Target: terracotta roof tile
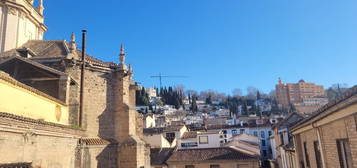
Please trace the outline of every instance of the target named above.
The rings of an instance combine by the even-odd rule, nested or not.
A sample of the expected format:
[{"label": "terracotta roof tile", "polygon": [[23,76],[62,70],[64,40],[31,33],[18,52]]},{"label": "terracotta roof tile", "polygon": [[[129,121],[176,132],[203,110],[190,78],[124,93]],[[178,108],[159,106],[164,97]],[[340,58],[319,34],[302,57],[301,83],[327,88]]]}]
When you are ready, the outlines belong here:
[{"label": "terracotta roof tile", "polygon": [[159,134],[163,133],[164,129],[165,128],[162,127],[158,128],[144,128],[143,131],[144,134]]},{"label": "terracotta roof tile", "polygon": [[184,125],[175,125],[173,126],[172,124],[171,126],[165,127],[164,133],[165,132],[169,132],[178,131],[184,127]]},{"label": "terracotta roof tile", "polygon": [[144,134],[160,134],[164,132],[173,132],[178,131],[185,125],[182,125],[178,126],[172,126],[164,127],[148,128],[144,128],[143,131]]},{"label": "terracotta roof tile", "polygon": [[110,141],[99,138],[83,138],[81,139],[80,140],[80,144],[87,145],[108,145],[112,143]]},{"label": "terracotta roof tile", "polygon": [[172,152],[176,149],[172,148],[151,148],[150,151],[151,164],[152,166],[156,166],[165,165],[167,160],[172,154]]},{"label": "terracotta roof tile", "polygon": [[19,163],[8,163],[4,164],[0,163],[0,168],[32,168],[32,163],[28,162],[23,162]]},{"label": "terracotta roof tile", "polygon": [[[29,49],[36,55],[31,58],[35,59],[60,58],[66,58],[69,53],[70,55],[70,52],[68,48],[68,43],[64,40],[30,40],[20,47],[19,48],[6,51],[7,52],[0,53],[0,57],[18,56],[22,56],[18,49]],[[107,67],[116,67],[116,64],[112,62],[108,62],[102,61],[91,56],[87,54],[85,56],[86,62],[96,65]],[[81,57],[81,52],[80,50],[76,50],[76,54],[77,54],[80,60]]]},{"label": "terracotta roof tile", "polygon": [[222,147],[218,148],[211,148],[191,149],[181,149],[174,152],[173,153],[171,157],[166,161],[169,162],[186,162],[197,161],[195,162],[204,161],[208,161],[229,160],[258,160],[260,156],[256,155],[250,155],[246,153],[244,153],[229,147]]},{"label": "terracotta roof tile", "polygon": [[189,131],[191,132],[186,132],[182,135],[181,139],[183,139],[196,138],[197,136],[197,132],[195,131]]},{"label": "terracotta roof tile", "polygon": [[21,116],[8,113],[4,112],[0,112],[0,118],[5,118],[19,121],[33,123],[42,125],[46,125],[51,126],[65,128],[76,129],[70,126],[60,124],[49,122],[43,120],[39,120],[26,117]]}]

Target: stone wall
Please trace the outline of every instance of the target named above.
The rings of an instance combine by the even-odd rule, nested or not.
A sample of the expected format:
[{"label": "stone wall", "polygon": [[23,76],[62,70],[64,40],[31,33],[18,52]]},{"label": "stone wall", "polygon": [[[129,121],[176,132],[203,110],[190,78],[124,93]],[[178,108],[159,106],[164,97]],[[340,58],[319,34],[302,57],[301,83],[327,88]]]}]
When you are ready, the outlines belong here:
[{"label": "stone wall", "polygon": [[106,139],[114,139],[114,120],[112,106],[113,99],[112,93],[113,95],[110,78],[110,74],[100,72],[90,71],[86,71],[85,75],[84,98],[83,128],[85,128],[87,137],[93,137],[97,136]]},{"label": "stone wall", "polygon": [[[142,134],[142,122],[137,114],[135,107],[135,85],[132,81],[130,72],[126,71],[117,71],[113,69],[101,69],[88,64],[85,69],[84,94],[84,107],[82,123],[81,127],[84,131],[84,137],[95,138],[101,138],[107,140],[119,142],[118,146],[109,145],[85,146],[80,146],[80,164],[83,167],[110,167],[131,168],[129,167],[137,168],[143,166],[147,167],[150,166],[150,150],[144,141],[140,138]],[[77,127],[79,126],[77,122],[79,111],[80,79],[81,70],[78,62],[69,60],[63,60],[59,62],[47,62],[46,65],[64,72],[70,76],[73,81],[69,87],[69,94],[68,99],[70,111],[70,121]],[[141,125],[137,127],[139,121]]]},{"label": "stone wall", "polygon": [[[114,139],[114,121],[113,110],[112,106],[114,101],[113,100],[113,95],[114,93],[112,79],[112,72],[107,70],[97,70],[88,64],[85,69],[84,82],[84,93],[83,91],[84,100],[83,105],[84,105],[82,117],[82,128],[86,130],[86,137],[99,137],[105,139]],[[70,117],[70,122],[76,125],[80,125],[77,122],[79,113],[80,99],[80,86],[81,66],[75,61],[64,60],[60,62],[45,63],[46,65],[56,69],[64,72],[70,76],[75,82],[69,87],[70,90],[68,98],[69,99]]]},{"label": "stone wall", "polygon": [[117,168],[117,146],[115,145],[94,145],[90,146],[85,146],[81,147],[81,167],[86,168]]},{"label": "stone wall", "polygon": [[22,121],[6,120],[0,119],[0,163],[32,162],[34,168],[40,167],[43,168],[70,168],[75,167],[76,159],[76,148],[81,131],[68,128],[65,128],[28,123]]}]

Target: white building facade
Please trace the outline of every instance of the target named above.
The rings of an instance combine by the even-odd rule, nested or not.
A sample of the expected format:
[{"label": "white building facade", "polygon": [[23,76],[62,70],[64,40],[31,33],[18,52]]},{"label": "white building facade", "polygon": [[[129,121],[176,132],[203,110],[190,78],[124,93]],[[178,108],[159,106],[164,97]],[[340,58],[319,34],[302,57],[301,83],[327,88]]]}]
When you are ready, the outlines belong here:
[{"label": "white building facade", "polygon": [[44,33],[48,30],[44,23],[44,19],[43,14],[44,8],[42,0],[39,0],[37,8],[34,5],[34,0],[2,0],[0,4],[0,31],[1,35],[0,42],[0,53],[14,48],[18,48],[29,40],[42,40]]}]

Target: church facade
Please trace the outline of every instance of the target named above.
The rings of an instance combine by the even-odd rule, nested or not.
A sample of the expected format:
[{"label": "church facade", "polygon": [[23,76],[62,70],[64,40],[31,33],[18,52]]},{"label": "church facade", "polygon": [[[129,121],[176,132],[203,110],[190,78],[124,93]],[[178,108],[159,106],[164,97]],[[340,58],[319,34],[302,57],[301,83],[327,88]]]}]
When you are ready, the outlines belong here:
[{"label": "church facade", "polygon": [[[18,98],[10,91],[0,94],[0,101],[14,101],[10,103],[2,103],[0,109],[0,165],[28,165],[41,168],[69,168],[73,167],[134,168],[150,167],[150,148],[142,139],[141,119],[135,108],[135,92],[137,85],[132,79],[133,73],[132,68],[125,63],[124,45],[120,50],[119,64],[99,60],[87,54],[82,58],[81,51],[77,49],[76,37],[73,33],[69,42],[62,40],[41,40],[47,28],[44,24],[43,13],[43,1],[39,0],[37,8],[33,6],[34,2],[30,0],[1,0],[0,5],[1,10],[0,63],[0,85],[2,79],[4,86],[22,89],[17,90]],[[26,103],[34,98],[41,100],[33,103]]]}]

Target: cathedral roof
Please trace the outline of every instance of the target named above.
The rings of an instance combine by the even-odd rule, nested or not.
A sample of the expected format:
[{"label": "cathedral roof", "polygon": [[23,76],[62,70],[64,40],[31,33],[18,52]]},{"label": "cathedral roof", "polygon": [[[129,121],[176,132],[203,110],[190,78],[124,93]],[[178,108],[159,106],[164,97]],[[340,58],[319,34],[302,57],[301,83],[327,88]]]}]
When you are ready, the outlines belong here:
[{"label": "cathedral roof", "polygon": [[[81,55],[81,51],[79,50],[75,50],[77,51],[73,54],[70,52],[69,45],[65,40],[31,40],[26,43],[21,46],[21,47],[7,51],[6,52],[0,53],[0,57],[18,56],[22,56],[21,50],[26,50],[31,51],[31,59],[39,59],[68,58],[69,55],[72,54],[73,58],[79,60]],[[107,67],[112,67],[116,65],[115,63],[102,61],[91,56],[87,54],[85,56],[86,62],[95,65]]]}]

